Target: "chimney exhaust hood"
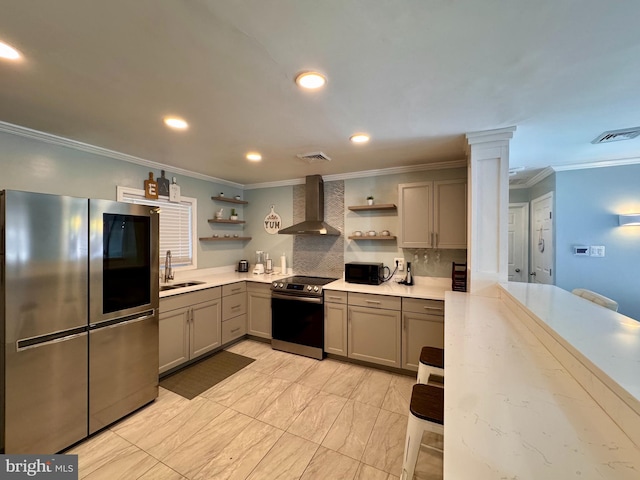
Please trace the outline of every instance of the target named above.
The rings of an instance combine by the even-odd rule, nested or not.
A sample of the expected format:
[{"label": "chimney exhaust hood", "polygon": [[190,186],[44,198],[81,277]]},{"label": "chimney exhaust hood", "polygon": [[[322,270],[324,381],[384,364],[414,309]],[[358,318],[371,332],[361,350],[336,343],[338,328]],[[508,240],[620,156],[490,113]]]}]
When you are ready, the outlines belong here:
[{"label": "chimney exhaust hood", "polygon": [[320,175],[311,175],[306,177],[305,190],[305,219],[304,221],[278,231],[279,234],[306,235],[334,235],[338,236],[342,233],[337,229],[324,222],[324,195],[323,180]]}]

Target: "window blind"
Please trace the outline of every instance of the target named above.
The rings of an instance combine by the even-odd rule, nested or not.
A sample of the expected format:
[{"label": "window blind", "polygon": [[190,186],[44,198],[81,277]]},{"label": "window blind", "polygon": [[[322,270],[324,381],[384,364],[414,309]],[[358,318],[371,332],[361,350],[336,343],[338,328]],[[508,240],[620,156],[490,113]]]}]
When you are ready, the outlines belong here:
[{"label": "window blind", "polygon": [[193,251],[193,220],[195,199],[183,196],[180,203],[169,202],[161,197],[157,200],[145,198],[143,190],[137,191],[130,189],[119,189],[119,200],[130,203],[141,204],[159,207],[160,253],[160,265],[162,269],[166,252],[170,249],[172,256],[172,263],[173,267],[184,266],[190,266],[194,264]]}]

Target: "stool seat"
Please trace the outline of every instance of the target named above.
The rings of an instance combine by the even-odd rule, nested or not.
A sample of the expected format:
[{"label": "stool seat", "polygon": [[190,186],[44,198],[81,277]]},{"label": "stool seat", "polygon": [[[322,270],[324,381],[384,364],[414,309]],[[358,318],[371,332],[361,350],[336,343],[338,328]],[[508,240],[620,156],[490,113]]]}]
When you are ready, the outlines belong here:
[{"label": "stool seat", "polygon": [[444,350],[439,348],[425,346],[421,349],[420,362],[433,367],[444,368]]},{"label": "stool seat", "polygon": [[420,384],[414,384],[410,404],[410,412],[418,418],[431,422],[443,425],[444,401],[444,389],[436,386]]},{"label": "stool seat", "polygon": [[430,376],[436,376],[441,377],[441,381],[444,382],[444,350],[436,347],[424,346],[421,350],[418,368],[417,383],[424,384],[428,384],[430,380]]}]

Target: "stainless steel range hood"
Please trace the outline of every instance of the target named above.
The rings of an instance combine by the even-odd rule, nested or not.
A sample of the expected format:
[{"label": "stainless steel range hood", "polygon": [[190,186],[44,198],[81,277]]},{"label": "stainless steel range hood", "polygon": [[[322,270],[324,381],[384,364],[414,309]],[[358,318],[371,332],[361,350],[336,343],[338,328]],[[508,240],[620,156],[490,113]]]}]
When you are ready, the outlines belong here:
[{"label": "stainless steel range hood", "polygon": [[311,175],[306,177],[305,206],[305,219],[304,221],[278,231],[279,234],[308,235],[341,235],[341,232],[337,229],[324,222],[324,195],[323,180],[320,175]]}]

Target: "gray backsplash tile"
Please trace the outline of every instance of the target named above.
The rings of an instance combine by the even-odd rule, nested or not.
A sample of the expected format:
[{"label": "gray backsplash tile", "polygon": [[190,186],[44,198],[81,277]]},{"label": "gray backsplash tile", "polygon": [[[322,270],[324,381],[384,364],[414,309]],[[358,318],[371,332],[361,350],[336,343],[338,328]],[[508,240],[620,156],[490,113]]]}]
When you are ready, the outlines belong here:
[{"label": "gray backsplash tile", "polygon": [[[338,236],[320,235],[316,236],[296,235],[294,239],[293,250],[293,270],[296,274],[332,277],[338,278],[342,276],[344,265],[344,235]],[[324,182],[325,216],[325,221],[342,232],[344,232],[344,181]],[[294,224],[304,220],[305,212],[305,185],[296,185],[293,189],[293,220]]]},{"label": "gray backsplash tile", "polygon": [[467,249],[403,249],[403,255],[406,262],[411,262],[412,272],[414,276],[445,277],[451,277],[452,269],[452,262],[459,263],[466,263]]}]

